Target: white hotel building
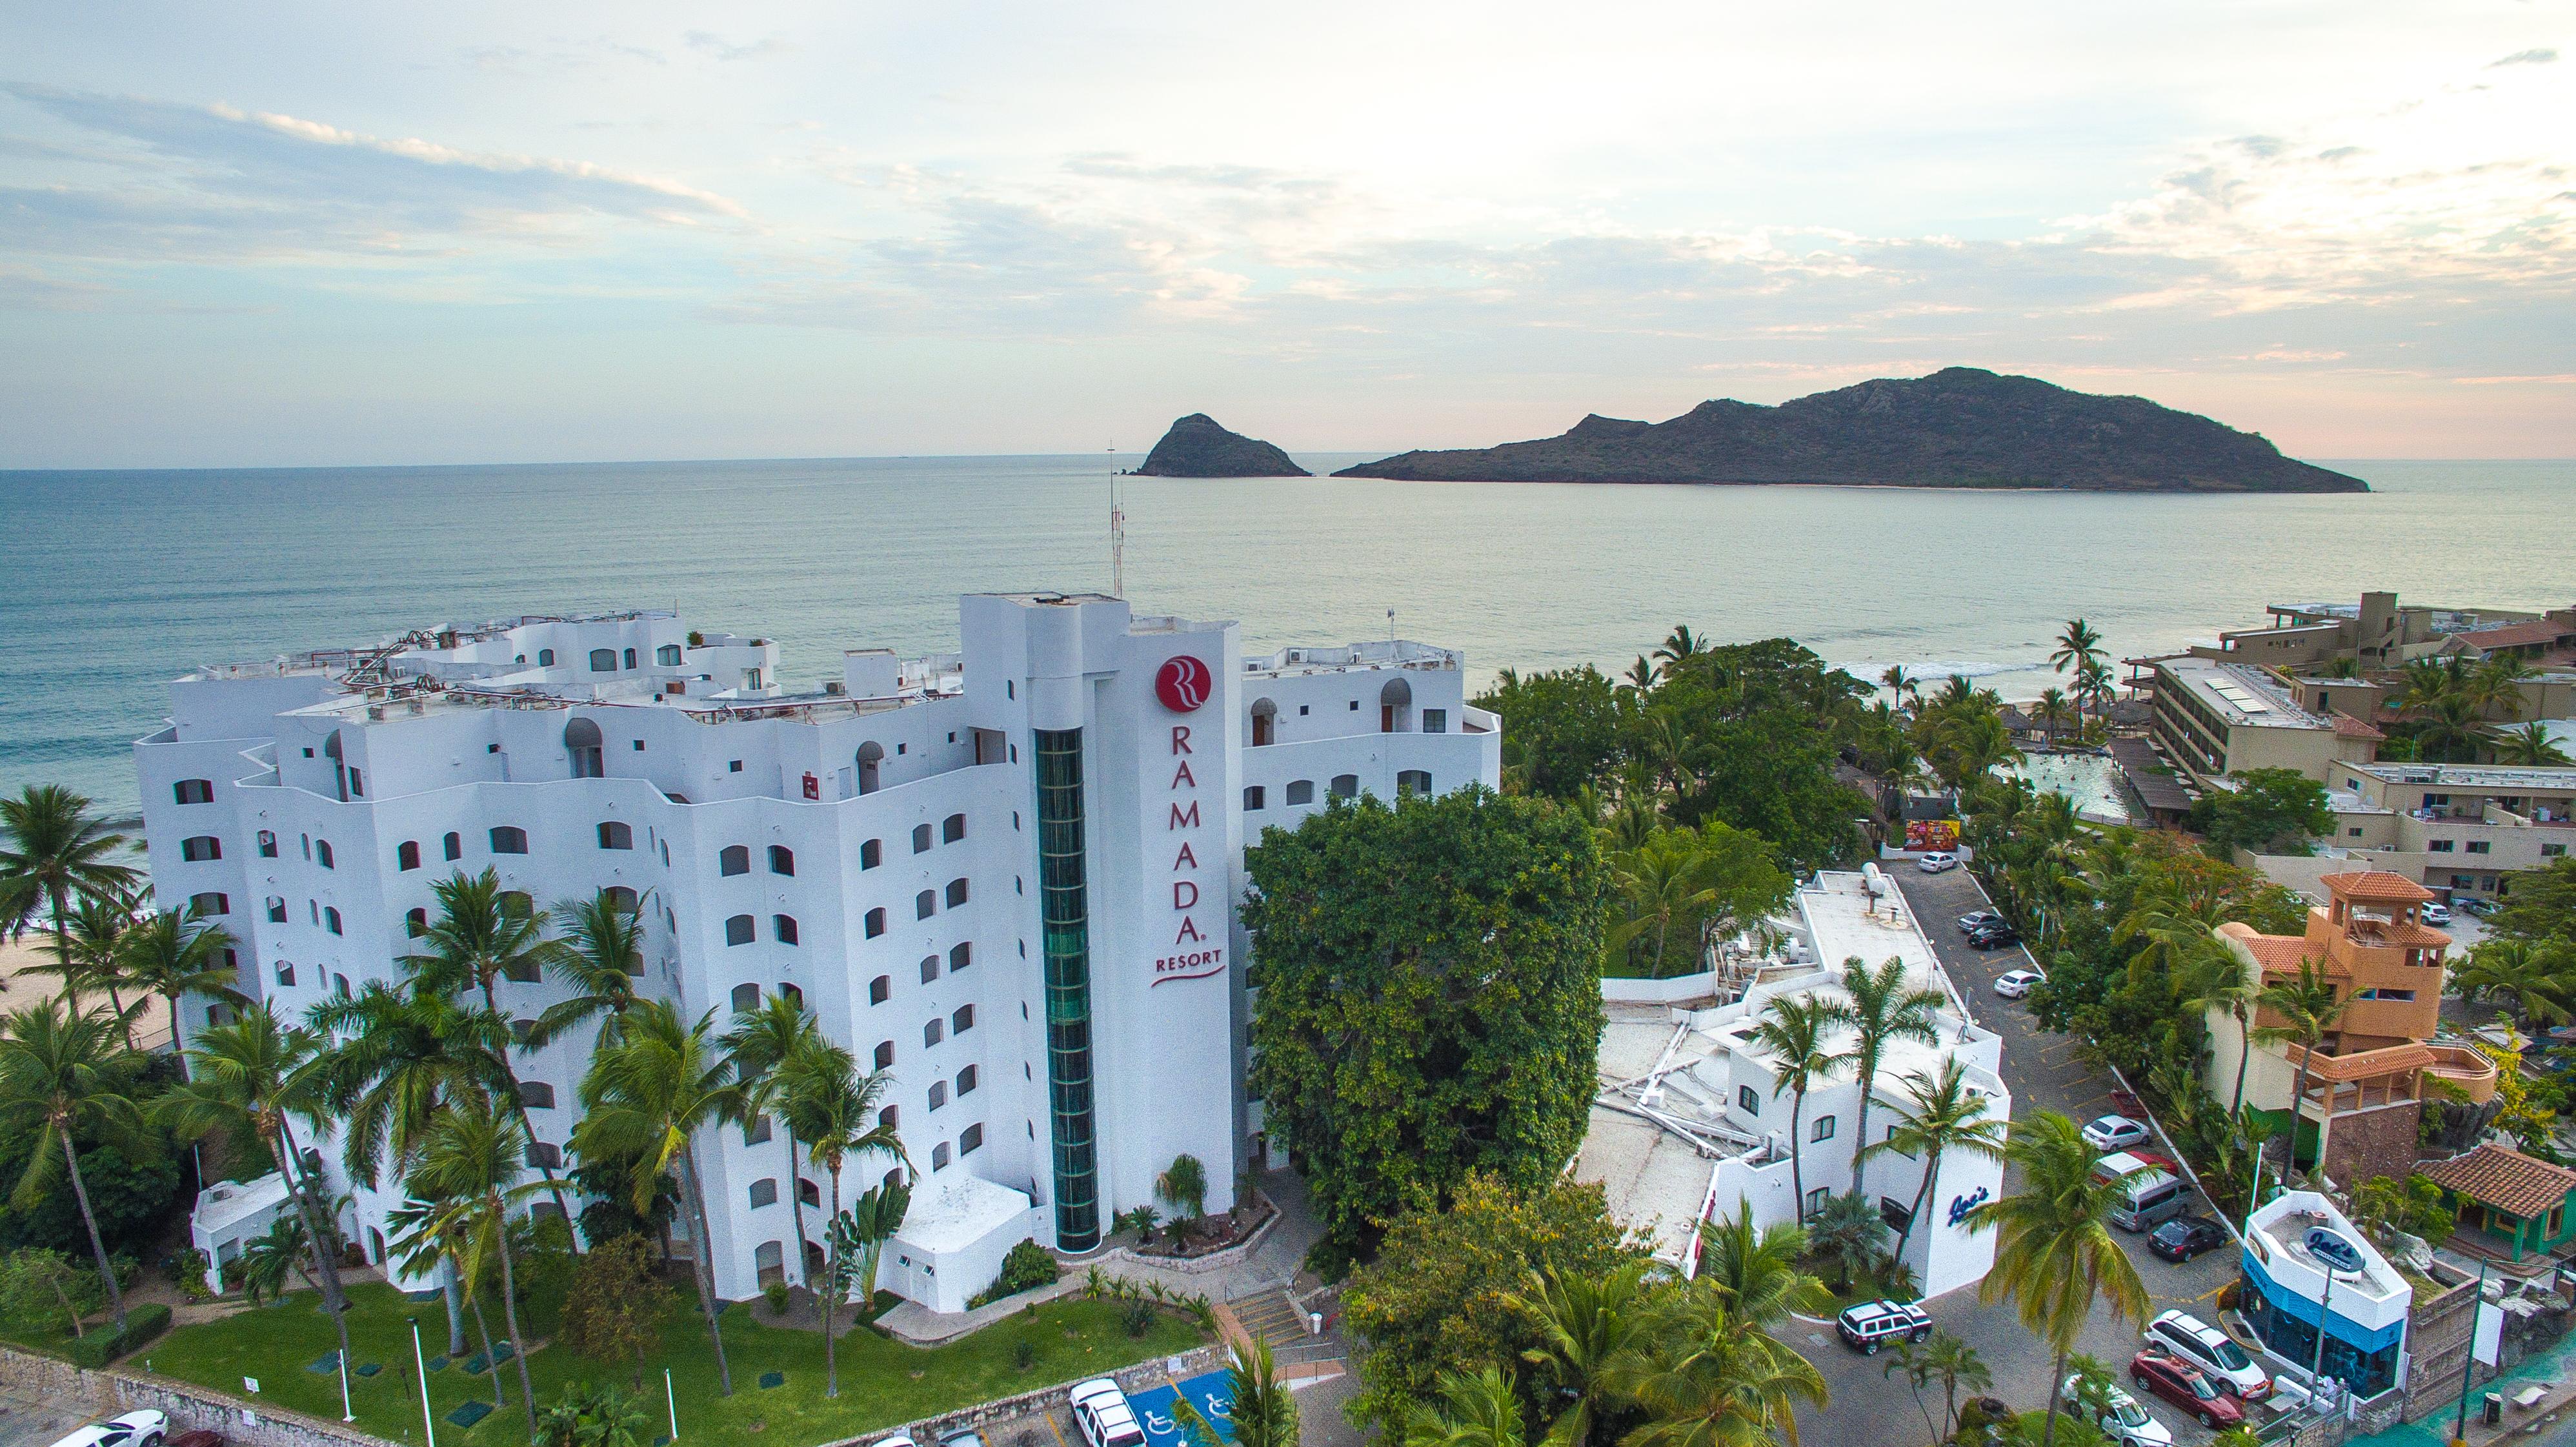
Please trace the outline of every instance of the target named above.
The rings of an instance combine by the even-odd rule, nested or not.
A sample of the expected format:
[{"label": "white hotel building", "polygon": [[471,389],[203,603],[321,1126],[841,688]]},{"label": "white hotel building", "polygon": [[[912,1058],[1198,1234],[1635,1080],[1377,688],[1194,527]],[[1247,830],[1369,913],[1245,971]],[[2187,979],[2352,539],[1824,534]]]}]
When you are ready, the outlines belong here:
[{"label": "white hotel building", "polygon": [[[1465,705],[1459,653],[1397,641],[1242,657],[1235,623],[1140,616],[1111,596],[1039,594],[965,596],[959,654],[902,661],[883,649],[847,652],[839,677],[805,691],[783,687],[774,642],[691,632],[675,614],[647,612],[442,629],[386,646],[203,669],[173,683],[171,722],[135,746],[157,897],[216,917],[237,940],[242,988],[294,1018],[327,995],[394,978],[440,878],[489,869],[536,904],[626,890],[648,922],[643,989],[722,1023],[766,992],[796,992],[834,1040],[893,1077],[891,1113],[919,1174],[911,1217],[887,1255],[884,1285],[939,1310],[958,1310],[1025,1236],[1071,1254],[1096,1248],[1116,1211],[1153,1201],[1155,1177],[1184,1152],[1203,1162],[1216,1211],[1259,1146],[1259,1103],[1244,1100],[1243,846],[1266,825],[1291,826],[1335,795],[1445,790],[1500,777],[1497,720]],[[719,1292],[739,1299],[820,1259],[823,1212],[808,1208],[799,1252],[787,1190],[813,1206],[830,1192],[765,1129],[720,1128],[698,1139]],[[590,1040],[585,1031],[519,1058],[540,1156],[556,1162],[571,1134]],[[357,1187],[353,1235],[379,1261],[395,1192]],[[531,1019],[564,993],[550,980],[504,983],[504,1009]],[[846,1203],[886,1169],[869,1160],[840,1184]],[[203,1028],[208,1004],[188,1002],[188,1028]]]}]

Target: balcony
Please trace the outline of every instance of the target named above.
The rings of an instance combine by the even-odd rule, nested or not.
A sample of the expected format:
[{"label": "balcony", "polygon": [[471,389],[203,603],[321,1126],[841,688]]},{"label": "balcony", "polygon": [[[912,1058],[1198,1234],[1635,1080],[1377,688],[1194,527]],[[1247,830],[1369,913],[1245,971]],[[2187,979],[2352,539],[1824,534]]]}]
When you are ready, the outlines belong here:
[{"label": "balcony", "polygon": [[2445,1081],[2459,1088],[2472,1103],[2483,1104],[2491,1099],[2499,1084],[2499,1070],[2494,1062],[2471,1047],[2447,1043],[2429,1042],[2423,1046],[2434,1058],[2424,1071],[2428,1077]]}]

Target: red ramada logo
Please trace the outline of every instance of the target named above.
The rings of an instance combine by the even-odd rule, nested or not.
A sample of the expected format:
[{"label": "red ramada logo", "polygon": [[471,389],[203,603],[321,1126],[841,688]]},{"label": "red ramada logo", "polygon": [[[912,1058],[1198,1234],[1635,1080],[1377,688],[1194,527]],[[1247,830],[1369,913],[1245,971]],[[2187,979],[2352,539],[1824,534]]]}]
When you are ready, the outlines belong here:
[{"label": "red ramada logo", "polygon": [[1194,656],[1180,655],[1166,660],[1155,677],[1155,692],[1162,703],[1174,712],[1187,713],[1199,709],[1211,696],[1213,680],[1208,666]]}]

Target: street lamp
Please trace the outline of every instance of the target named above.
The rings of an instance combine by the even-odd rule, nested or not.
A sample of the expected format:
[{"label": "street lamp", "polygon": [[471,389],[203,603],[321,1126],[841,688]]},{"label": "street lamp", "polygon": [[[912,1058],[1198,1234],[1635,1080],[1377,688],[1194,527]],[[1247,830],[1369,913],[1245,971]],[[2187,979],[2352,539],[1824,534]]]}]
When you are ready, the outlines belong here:
[{"label": "street lamp", "polygon": [[2321,1405],[2322,1387],[2322,1358],[2330,1315],[2331,1292],[2337,1273],[2337,1268],[2319,1257],[2317,1263],[2325,1273],[2325,1288],[2320,1301],[2320,1318],[2317,1330],[2317,1342],[2312,1357],[2309,1385],[2312,1405]]},{"label": "street lamp", "polygon": [[414,1338],[416,1374],[419,1382],[425,1432],[427,1437],[427,1447],[436,1447],[434,1421],[432,1416],[419,1328],[416,1315],[406,1318]]}]

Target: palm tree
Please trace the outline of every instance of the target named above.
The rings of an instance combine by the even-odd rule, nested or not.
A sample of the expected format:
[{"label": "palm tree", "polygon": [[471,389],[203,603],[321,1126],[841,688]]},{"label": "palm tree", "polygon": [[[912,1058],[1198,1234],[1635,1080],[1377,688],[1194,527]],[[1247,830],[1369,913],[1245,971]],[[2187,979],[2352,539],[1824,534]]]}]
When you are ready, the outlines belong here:
[{"label": "palm tree", "polygon": [[307,1009],[307,1024],[333,1041],[318,1066],[318,1085],[327,1110],[341,1125],[345,1164],[352,1178],[372,1187],[387,1167],[397,1176],[407,1173],[419,1144],[441,1109],[455,1097],[495,1089],[488,1058],[480,1051],[459,1051],[453,1042],[467,1027],[464,1011],[451,1000],[413,981],[401,988],[370,980],[354,995],[329,997]]},{"label": "palm tree", "polygon": [[2054,744],[2058,728],[2075,716],[2076,712],[2064,692],[2053,686],[2043,691],[2032,707],[2032,716],[2048,732],[2050,745]]},{"label": "palm tree", "polygon": [[1920,680],[1900,665],[1891,665],[1880,675],[1879,684],[1890,692],[1891,698],[1897,707],[1902,708],[1910,698],[1918,707],[1921,700]]},{"label": "palm tree", "polygon": [[2424,758],[2458,762],[2473,758],[2488,734],[2482,712],[2475,700],[2461,692],[2446,692],[2433,700],[2420,714],[2414,741]]},{"label": "palm tree", "polygon": [[126,984],[140,991],[161,996],[169,1005],[174,1050],[186,1051],[179,1005],[183,997],[194,994],[216,997],[238,1008],[249,1002],[238,986],[238,969],[226,959],[236,941],[226,930],[177,911],[161,911],[125,932],[118,943],[118,967]]},{"label": "palm tree", "polygon": [[1857,1188],[1829,1197],[1805,1224],[1807,1252],[1833,1269],[1837,1290],[1848,1289],[1856,1278],[1872,1271],[1878,1265],[1886,1226],[1878,1210]]},{"label": "palm tree", "polygon": [[1600,1276],[1564,1275],[1553,1267],[1530,1274],[1526,1288],[1506,1301],[1536,1327],[1541,1344],[1522,1353],[1525,1362],[1547,1370],[1570,1403],[1546,1435],[1552,1447],[1586,1447],[1593,1427],[1612,1398],[1609,1386],[1614,1364],[1642,1334],[1645,1262],[1629,1261]]},{"label": "palm tree", "polygon": [[1749,1201],[1740,1201],[1736,1215],[1699,1224],[1700,1259],[1693,1281],[1715,1295],[1730,1318],[1742,1326],[1767,1331],[1792,1314],[1814,1315],[1833,1299],[1821,1280],[1800,1266],[1811,1239],[1804,1227],[1789,1222],[1757,1229]]},{"label": "palm tree", "polygon": [[67,1170],[120,1335],[127,1328],[124,1302],[90,1202],[74,1138],[87,1132],[139,1160],[154,1154],[150,1136],[141,1129],[142,1115],[130,1092],[141,1061],[115,1038],[116,1025],[102,1012],[71,1013],[59,1001],[49,1000],[8,1015],[0,1039],[0,1129],[31,1143],[27,1164],[10,1200],[21,1211],[41,1200]]},{"label": "palm tree", "polygon": [[[489,867],[473,878],[459,872],[431,885],[438,912],[421,936],[422,950],[397,961],[407,973],[432,991],[450,995],[478,991],[483,1010],[496,1020],[509,1020],[497,999],[496,982],[503,977],[536,982],[550,965],[573,953],[562,942],[545,939],[547,912],[516,907],[501,888],[496,872]],[[504,1098],[524,1134],[535,1139],[511,1056],[516,1042],[505,1032],[492,1043],[491,1061],[506,1088]],[[551,1165],[539,1161],[546,1187],[567,1223],[573,1215]]]},{"label": "palm tree", "polygon": [[1619,906],[1626,917],[1613,925],[1609,935],[1613,947],[1631,952],[1651,938],[1648,966],[1652,978],[1662,978],[1669,939],[1677,928],[1684,931],[1714,896],[1705,878],[1706,856],[1694,831],[1680,829],[1659,829],[1640,847],[1616,858],[1612,877],[1620,893]]},{"label": "palm tree", "polygon": [[2556,941],[2525,941],[2498,938],[2482,942],[2471,950],[2467,959],[2452,975],[2451,985],[2466,1000],[2512,995],[2519,1024],[2531,1027],[2568,1021],[2570,1017],[2567,995],[2576,982],[2570,975],[2576,964],[2576,950]]},{"label": "palm tree", "polygon": [[2104,656],[2101,635],[2079,616],[2068,621],[2056,641],[2057,647],[2049,657],[2054,669],[2060,673],[2071,667],[2079,668]]},{"label": "palm tree", "polygon": [[2129,982],[2143,984],[2157,966],[2162,966],[2168,978],[2180,980],[2180,966],[2211,939],[2213,930],[2228,918],[2228,901],[2209,893],[2181,894],[2149,888],[2140,890],[2129,911],[2112,932],[2115,944],[2144,943],[2129,959]]},{"label": "palm tree", "polygon": [[2509,720],[2519,718],[2526,706],[2521,687],[2537,675],[2528,661],[2516,656],[2500,655],[2484,660],[2472,671],[2464,691],[2483,713]]},{"label": "palm tree", "polygon": [[66,954],[72,901],[78,895],[105,895],[129,892],[139,884],[139,870],[114,859],[129,841],[91,812],[91,800],[58,785],[30,785],[15,799],[0,798],[0,916],[11,929],[26,921],[40,905],[50,907],[59,958]]},{"label": "palm tree", "polygon": [[1640,655],[1622,677],[1622,682],[1627,686],[1641,693],[1651,691],[1659,680],[1660,672],[1647,657]]},{"label": "palm tree", "polygon": [[528,1034],[528,1049],[539,1049],[589,1021],[600,1021],[593,1048],[604,1048],[613,1042],[628,1008],[639,998],[634,981],[644,972],[642,915],[640,908],[626,908],[604,889],[587,900],[559,902],[550,913],[564,922],[564,933],[544,965],[573,995],[543,1011]]},{"label": "palm tree", "polygon": [[243,1290],[250,1303],[256,1307],[265,1299],[283,1301],[290,1276],[301,1276],[308,1287],[320,1288],[305,1264],[312,1242],[301,1219],[292,1215],[275,1217],[268,1232],[244,1244],[238,1260]]},{"label": "palm tree", "polygon": [[578,1152],[625,1156],[639,1160],[633,1204],[639,1214],[649,1212],[662,1171],[676,1164],[682,1191],[682,1211],[693,1247],[692,1269],[718,1369],[721,1395],[731,1396],[730,1373],[724,1350],[711,1269],[712,1245],[692,1139],[699,1129],[718,1123],[745,1121],[744,1094],[730,1062],[719,1054],[712,1033],[712,1010],[693,1025],[684,1023],[671,1002],[654,1000],[633,1007],[621,1040],[595,1056],[579,1093],[586,1115],[573,1136]]},{"label": "palm tree", "polygon": [[2021,1172],[2021,1190],[1973,1207],[1968,1219],[1971,1231],[1992,1229],[1998,1234],[1993,1265],[1978,1287],[1982,1302],[2014,1300],[2022,1326],[2049,1343],[2054,1354],[2041,1447],[2051,1447],[2066,1359],[2097,1300],[2106,1297],[2115,1317],[2143,1318],[2150,1304],[2136,1269],[2106,1224],[2117,1199],[2117,1184],[2093,1176],[2096,1153],[2070,1118],[2045,1109],[2014,1125],[2006,1156]]},{"label": "palm tree", "polygon": [[2497,763],[2525,767],[2560,767],[2574,762],[2553,736],[2548,724],[2530,721],[2515,728],[2494,727],[2488,734]]},{"label": "palm tree", "polygon": [[1892,1042],[1909,1040],[1929,1046],[1939,1041],[1935,1013],[1945,1001],[1936,990],[1908,986],[1903,960],[1892,956],[1872,970],[1855,957],[1846,960],[1841,982],[1844,999],[1828,1007],[1835,1022],[1855,1031],[1854,1043],[1838,1060],[1848,1064],[1859,1087],[1852,1161],[1853,1190],[1858,1192],[1874,1083],[1886,1047]]},{"label": "palm tree", "polygon": [[1901,1258],[1913,1221],[1921,1217],[1944,1156],[1954,1151],[1986,1160],[2000,1160],[2005,1150],[2005,1121],[1990,1117],[1990,1098],[1966,1082],[1963,1065],[1954,1057],[1945,1059],[1937,1076],[1912,1071],[1905,1078],[1913,1103],[1913,1116],[1892,1127],[1884,1140],[1865,1148],[1864,1155],[1892,1152],[1925,1160],[1920,1183],[1908,1216],[1891,1252]]},{"label": "palm tree", "polygon": [[[1229,1399],[1228,1423],[1234,1447],[1298,1447],[1300,1436],[1299,1412],[1288,1384],[1279,1379],[1268,1344],[1257,1337],[1232,1343],[1227,1395]],[[1175,1400],[1174,1415],[1188,1447],[1221,1447],[1222,1439],[1185,1396]]]},{"label": "palm tree", "polygon": [[[911,1166],[893,1126],[878,1120],[878,1105],[893,1083],[886,1071],[861,1075],[852,1054],[813,1032],[798,1040],[770,1077],[778,1083],[772,1097],[792,1137],[807,1141],[809,1158],[827,1180],[832,1221],[841,1216],[841,1179],[844,1165],[850,1157],[883,1154]],[[821,1294],[827,1365],[827,1397],[837,1397],[837,1367],[833,1331],[834,1313],[846,1285],[848,1264],[837,1251],[828,1268],[827,1289]]]},{"label": "palm tree", "polygon": [[189,1054],[189,1080],[155,1102],[154,1117],[181,1142],[217,1136],[233,1147],[255,1141],[277,1165],[297,1209],[303,1240],[312,1248],[324,1309],[333,1316],[343,1354],[349,1350],[346,1320],[347,1297],[338,1273],[337,1234],[323,1208],[328,1185],[307,1169],[293,1139],[294,1122],[299,1119],[319,1132],[328,1118],[319,1080],[324,1041],[312,1031],[285,1026],[265,1001],[246,1006],[238,1020],[209,1028]]},{"label": "palm tree", "polygon": [[[746,1115],[753,1120],[776,1112],[782,1092],[779,1070],[803,1044],[821,1039],[819,1025],[800,1000],[779,992],[764,996],[757,1007],[735,1014],[733,1027],[721,1039],[742,1085]],[[782,1132],[787,1154],[797,1279],[803,1280],[806,1235],[802,1215],[802,1183],[797,1130],[791,1120]]]},{"label": "palm tree", "polygon": [[1676,665],[1686,663],[1707,651],[1707,644],[1686,625],[1676,625],[1665,641],[1654,650],[1653,657],[1664,665],[1667,673]]},{"label": "palm tree", "polygon": [[1513,1378],[1499,1367],[1487,1366],[1473,1375],[1445,1371],[1438,1377],[1436,1406],[1415,1408],[1404,1428],[1401,1447],[1527,1447],[1522,1404]]},{"label": "palm tree", "polygon": [[2089,707],[2097,716],[2106,710],[2116,693],[2108,663],[2098,658],[2086,662],[2077,669],[2074,682],[2074,696],[2080,707]]},{"label": "palm tree", "polygon": [[1832,1074],[1846,1058],[1828,1053],[1825,1042],[1842,1022],[1837,1008],[1812,996],[1774,996],[1768,1001],[1752,1035],[1754,1045],[1774,1057],[1775,1091],[1786,1088],[1792,1095],[1791,1154],[1796,1213],[1802,1218],[1807,1208],[1802,1165],[1804,1098],[1815,1082]]},{"label": "palm tree", "polygon": [[1620,1394],[1640,1404],[1650,1419],[1623,1439],[1622,1447],[1771,1447],[1775,1437],[1797,1447],[1799,1439],[1793,1404],[1800,1399],[1821,1408],[1829,1397],[1824,1380],[1811,1363],[1762,1332],[1747,1329],[1720,1310],[1693,1317],[1684,1328],[1670,1332],[1649,1352],[1631,1353],[1615,1383]]},{"label": "palm tree", "polygon": [[1956,1394],[1963,1385],[1972,1392],[1983,1392],[1992,1386],[1992,1374],[1974,1349],[1956,1335],[1936,1329],[1925,1346],[1924,1357],[1931,1374],[1941,1380],[1944,1390],[1945,1413],[1942,1435],[1945,1439],[1956,1427],[1958,1414]]},{"label": "palm tree", "polygon": [[528,1346],[516,1320],[514,1267],[508,1229],[511,1208],[546,1190],[541,1182],[519,1183],[531,1140],[517,1116],[486,1095],[468,1095],[440,1114],[432,1127],[406,1185],[415,1198],[432,1203],[466,1240],[473,1242],[469,1257],[488,1250],[496,1254],[501,1274],[500,1296],[531,1435],[536,1431],[534,1395],[526,1360]]},{"label": "palm tree", "polygon": [[2335,1029],[2351,1003],[2349,997],[2337,1000],[2334,983],[2317,961],[2301,959],[2295,975],[2269,983],[2257,996],[2256,1004],[2283,1017],[2285,1024],[2256,1030],[2254,1037],[2267,1043],[2294,1042],[2303,1047],[2289,1110],[2287,1167],[2296,1163],[2299,1127],[2304,1108],[2305,1093],[2314,1051],[2325,1035]]},{"label": "palm tree", "polygon": [[1207,1182],[1204,1167],[1196,1157],[1185,1153],[1177,1156],[1166,1170],[1158,1174],[1154,1184],[1157,1198],[1173,1207],[1172,1228],[1176,1242],[1186,1236],[1193,1222],[1203,1215]]},{"label": "palm tree", "polygon": [[464,1342],[460,1318],[470,1310],[491,1376],[495,1408],[507,1407],[499,1359],[482,1305],[482,1290],[487,1278],[488,1253],[479,1252],[468,1232],[469,1221],[415,1198],[387,1212],[387,1224],[394,1234],[387,1246],[406,1276],[418,1277],[436,1270],[447,1284],[451,1325],[449,1356],[463,1356]]},{"label": "palm tree", "polygon": [[879,1265],[884,1246],[900,1228],[908,1212],[911,1188],[898,1173],[889,1172],[890,1178],[862,1193],[857,1203],[834,1217],[828,1233],[835,1260],[846,1265],[853,1256],[857,1261],[848,1284],[857,1286],[862,1309],[873,1309]]},{"label": "palm tree", "polygon": [[[67,933],[56,936],[50,962],[27,967],[24,973],[54,975],[63,981],[65,998],[74,1012],[81,1009],[84,988],[106,992],[117,1018],[124,1019],[117,954],[118,944],[134,923],[138,907],[135,896],[119,891],[81,894],[73,905]],[[125,1042],[132,1047],[130,1023],[124,1029]]]}]

